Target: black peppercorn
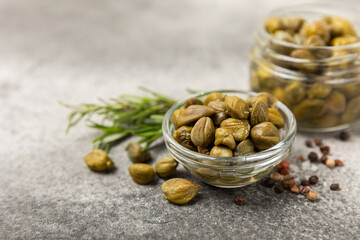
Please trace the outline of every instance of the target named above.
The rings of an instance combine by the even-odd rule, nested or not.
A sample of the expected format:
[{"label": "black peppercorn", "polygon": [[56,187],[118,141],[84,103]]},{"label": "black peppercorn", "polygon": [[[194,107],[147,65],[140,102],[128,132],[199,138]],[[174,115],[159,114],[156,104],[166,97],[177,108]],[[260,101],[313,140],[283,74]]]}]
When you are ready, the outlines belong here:
[{"label": "black peppercorn", "polygon": [[284,189],[282,185],[281,184],[277,184],[277,186],[276,184],[274,189],[276,193],[280,193],[279,194],[284,192]]},{"label": "black peppercorn", "polygon": [[304,180],[301,181],[301,185],[304,186],[310,186],[310,185],[309,181],[308,181],[304,179]]},{"label": "black peppercorn", "polygon": [[348,132],[342,131],[339,136],[342,141],[348,141],[350,137],[350,134]]},{"label": "black peppercorn", "polygon": [[315,162],[318,161],[319,157],[318,159],[318,154],[314,152],[310,152],[308,156],[308,157],[311,162]]},{"label": "black peppercorn", "polygon": [[312,146],[312,141],[310,140],[306,140],[305,143],[307,147],[311,148],[313,145]]},{"label": "black peppercorn", "polygon": [[314,140],[315,144],[318,146],[322,145],[322,138],[318,137],[317,136]]},{"label": "black peppercorn", "polygon": [[319,180],[320,179],[316,176],[311,176],[309,179],[309,183],[313,185],[313,184],[317,184]]},{"label": "black peppercorn", "polygon": [[238,205],[243,205],[244,203],[244,198],[241,196],[239,195],[234,198],[234,203]]},{"label": "black peppercorn", "polygon": [[328,146],[320,146],[320,150],[324,155],[328,155],[330,152],[330,147]]},{"label": "black peppercorn", "polygon": [[320,159],[321,162],[325,164],[326,164],[326,160],[329,158],[325,155],[323,155]]},{"label": "black peppercorn", "polygon": [[330,189],[334,191],[334,190],[338,190],[340,187],[338,183],[333,183],[335,184],[331,184]]},{"label": "black peppercorn", "polygon": [[275,181],[274,180],[270,178],[266,178],[263,182],[263,184],[265,187],[270,188],[274,186],[275,185]]}]

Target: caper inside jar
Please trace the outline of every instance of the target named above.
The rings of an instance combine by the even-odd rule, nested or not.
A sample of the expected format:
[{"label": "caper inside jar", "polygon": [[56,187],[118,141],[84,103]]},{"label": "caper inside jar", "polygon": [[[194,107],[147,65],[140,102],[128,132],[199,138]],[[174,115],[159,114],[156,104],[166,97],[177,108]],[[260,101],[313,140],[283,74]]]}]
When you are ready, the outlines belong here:
[{"label": "caper inside jar", "polygon": [[[197,105],[191,105],[174,112],[173,117],[175,124],[177,128],[173,134],[173,138],[184,147],[194,151],[212,156],[221,157],[246,156],[270,148],[280,142],[279,128],[284,127],[284,120],[276,108],[277,99],[269,93],[260,93],[245,100],[237,96],[226,95],[216,92],[205,97],[204,106],[199,99],[196,101]],[[216,124],[213,121],[213,115],[223,113],[226,117]]]},{"label": "caper inside jar", "polygon": [[[336,9],[329,10],[332,15],[323,15],[324,11],[323,6],[311,5],[305,5],[276,11],[259,27],[254,45],[250,55],[250,83],[252,90],[271,93],[292,110],[298,122],[298,129],[308,131],[333,131],[348,127],[353,122],[360,119],[360,105],[354,105],[360,95],[360,57],[359,23],[356,17],[357,13],[349,12],[343,17],[336,14]],[[275,114],[269,110],[270,120],[276,121],[275,125],[280,126]]]}]

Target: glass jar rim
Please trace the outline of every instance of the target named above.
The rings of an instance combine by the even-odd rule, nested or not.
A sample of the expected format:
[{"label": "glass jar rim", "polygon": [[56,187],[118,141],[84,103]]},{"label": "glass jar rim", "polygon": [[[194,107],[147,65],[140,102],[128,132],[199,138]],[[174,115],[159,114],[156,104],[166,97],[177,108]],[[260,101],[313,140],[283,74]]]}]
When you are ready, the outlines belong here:
[{"label": "glass jar rim", "polygon": [[[275,16],[281,15],[281,14],[302,13],[308,12],[309,13],[316,13],[316,10],[313,10],[315,8],[318,7],[324,8],[324,3],[306,3],[304,4],[297,4],[285,7],[277,8],[268,13],[263,19],[261,19],[257,34],[263,39],[271,40],[272,42],[285,47],[294,48],[299,48],[309,50],[331,50],[336,51],[353,49],[360,48],[360,39],[355,43],[346,45],[338,46],[308,46],[289,42],[277,39],[267,32],[264,26],[264,24],[268,18]],[[335,3],[326,3],[326,9],[339,10],[343,10],[349,12],[358,13],[354,9],[346,6]],[[359,35],[360,33],[360,19],[356,22],[351,22],[356,29]],[[312,10],[301,10],[303,8],[311,8]]]},{"label": "glass jar rim", "polygon": [[[266,150],[250,155],[246,156],[230,157],[217,157],[198,153],[184,147],[177,142],[175,140],[172,136],[170,126],[171,128],[171,120],[173,116],[173,112],[178,109],[185,104],[187,99],[193,97],[200,97],[205,96],[211,93],[217,92],[224,93],[232,93],[245,94],[253,96],[257,94],[256,92],[244,90],[218,90],[214,91],[202,92],[193,94],[179,101],[170,108],[167,112],[164,118],[162,126],[163,135],[166,141],[170,142],[175,148],[183,154],[190,158],[195,158],[204,160],[212,162],[243,163],[253,163],[258,162],[265,161],[275,155],[288,150],[287,145],[291,143],[296,134],[297,124],[294,116],[292,112],[282,102],[278,101],[276,104],[278,108],[284,113],[286,119],[288,120],[289,124],[287,131],[283,139],[279,143],[272,147]],[[224,167],[223,165],[218,167]]]}]

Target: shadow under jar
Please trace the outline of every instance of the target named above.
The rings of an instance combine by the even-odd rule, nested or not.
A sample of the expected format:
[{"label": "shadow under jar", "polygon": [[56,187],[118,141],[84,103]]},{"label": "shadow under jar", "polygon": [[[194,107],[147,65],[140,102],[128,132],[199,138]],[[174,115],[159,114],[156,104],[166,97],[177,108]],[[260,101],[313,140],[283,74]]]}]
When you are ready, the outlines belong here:
[{"label": "shadow under jar", "polygon": [[296,121],[291,111],[281,102],[276,103],[277,109],[284,119],[285,125],[283,128],[279,129],[281,141],[274,146],[266,150],[248,156],[230,157],[216,157],[199,153],[184,147],[177,142],[173,137],[175,130],[173,119],[173,112],[185,105],[187,99],[193,97],[202,99],[211,93],[218,92],[232,96],[237,96],[244,99],[257,94],[249,91],[217,90],[219,91],[208,92],[192,95],[180,101],[171,108],[166,114],[163,122],[162,129],[166,147],[175,160],[182,164],[191,174],[206,183],[217,187],[228,188],[233,188],[245,186],[261,179],[273,170],[273,168],[286,158],[290,153],[296,132]]},{"label": "shadow under jar", "polygon": [[[269,29],[265,27],[265,20],[257,30],[250,56],[250,85],[252,90],[268,92],[275,96],[289,107],[295,115],[299,131],[328,132],[344,129],[360,118],[360,44],[358,34],[360,33],[358,13],[353,10],[326,3],[326,4],[314,4],[297,6],[275,10],[266,19],[276,16],[280,20],[299,17],[304,20],[301,25],[307,24],[308,32],[314,31],[315,35],[322,35],[320,24],[329,24],[329,29],[333,29],[330,23],[333,18],[346,24],[347,30],[351,29],[352,39],[351,44],[332,41],[337,36],[331,36],[335,30],[329,31],[328,45],[318,44],[316,36],[307,41],[303,35],[292,32],[291,39],[282,25],[282,30],[280,34],[269,33]],[[314,26],[308,26],[315,22]],[[350,36],[347,32],[345,36]],[[347,24],[351,23],[352,27]]]}]

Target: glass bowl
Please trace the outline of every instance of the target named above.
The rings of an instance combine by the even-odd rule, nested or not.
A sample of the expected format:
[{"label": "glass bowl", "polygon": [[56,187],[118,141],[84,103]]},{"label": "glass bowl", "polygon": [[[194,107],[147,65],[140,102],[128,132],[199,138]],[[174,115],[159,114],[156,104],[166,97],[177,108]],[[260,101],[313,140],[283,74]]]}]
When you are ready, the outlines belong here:
[{"label": "glass bowl", "polygon": [[206,183],[213,186],[225,188],[233,188],[245,186],[261,179],[270,172],[277,165],[287,157],[290,153],[296,132],[296,120],[292,113],[284,104],[279,101],[277,103],[278,110],[283,116],[285,123],[285,127],[280,130],[281,142],[271,148],[255,154],[247,156],[231,157],[216,157],[195,152],[184,147],[174,140],[173,135],[175,129],[173,121],[173,112],[183,106],[189,97],[196,97],[202,99],[209,94],[215,92],[220,92],[225,94],[239,97],[245,99],[256,94],[255,92],[239,90],[216,90],[218,91],[204,92],[192,95],[180,101],[170,108],[166,114],[163,122],[162,129],[165,142],[167,148],[174,159],[184,166],[191,174]]}]

